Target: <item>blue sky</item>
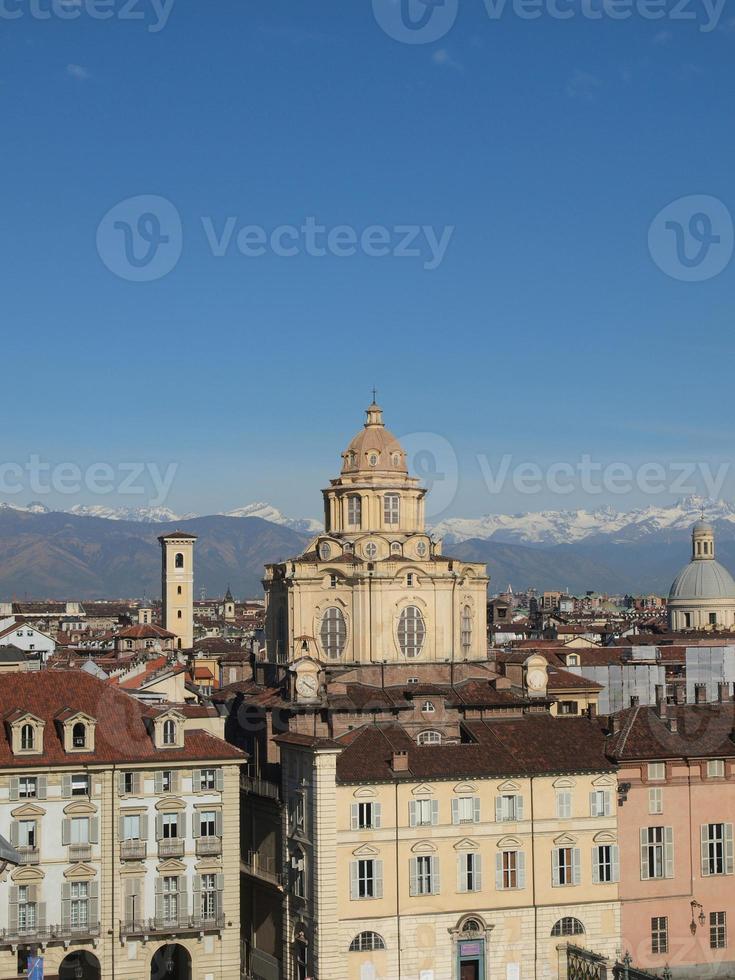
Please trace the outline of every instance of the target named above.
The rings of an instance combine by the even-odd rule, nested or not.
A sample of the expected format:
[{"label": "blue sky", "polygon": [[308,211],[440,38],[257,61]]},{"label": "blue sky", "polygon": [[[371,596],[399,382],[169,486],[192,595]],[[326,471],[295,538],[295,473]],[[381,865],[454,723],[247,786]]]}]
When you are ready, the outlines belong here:
[{"label": "blue sky", "polygon": [[[150,0],[137,0],[143,20],[122,18],[123,0],[111,0],[112,20],[98,20],[69,0],[60,9],[76,19],[34,17],[26,0],[3,0],[2,10],[21,10],[14,20],[0,14],[0,95],[4,133],[2,233],[3,383],[0,422],[4,461],[22,466],[33,453],[54,465],[139,462],[179,468],[166,504],[181,511],[216,512],[264,498],[292,514],[319,514],[318,490],[337,469],[338,455],[361,422],[373,383],[396,433],[433,432],[451,443],[459,481],[446,514],[613,504],[619,509],[669,501],[676,491],[645,499],[637,490],[621,495],[518,495],[512,486],[488,495],[477,459],[575,463],[586,453],[603,462],[692,461],[715,465],[729,456],[732,438],[733,264],[704,282],[687,282],[661,271],[649,253],[648,228],[664,206],[691,195],[708,195],[735,214],[735,137],[730,100],[735,30],[726,10],[716,28],[705,33],[702,4],[689,3],[699,21],[573,17],[524,20],[510,11],[493,21],[480,0],[461,0],[455,26],[432,44],[401,44],[381,30],[369,2],[176,1],[160,31]],[[229,217],[241,227],[301,226],[310,216],[327,228],[383,226],[394,244],[400,225],[453,230],[439,267],[426,269],[426,256],[275,255],[212,254],[202,218],[219,234]],[[107,268],[97,248],[97,226],[118,202],[151,194],[170,201],[181,220],[181,256],[169,274],[149,282],[132,282]],[[116,493],[97,500],[85,487],[77,494],[49,494],[46,504],[147,502]],[[25,489],[1,498],[21,503],[40,495]]]}]

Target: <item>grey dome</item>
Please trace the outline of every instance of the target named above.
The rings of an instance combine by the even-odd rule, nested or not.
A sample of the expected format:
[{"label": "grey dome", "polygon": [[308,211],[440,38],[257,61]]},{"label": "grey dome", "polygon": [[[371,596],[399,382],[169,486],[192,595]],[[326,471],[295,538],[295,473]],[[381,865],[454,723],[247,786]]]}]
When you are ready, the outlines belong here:
[{"label": "grey dome", "polygon": [[729,571],[715,559],[692,561],[681,571],[671,586],[668,600],[692,600],[723,599],[735,603],[735,581]]},{"label": "grey dome", "polygon": [[698,521],[694,524],[692,529],[693,533],[698,532],[710,533],[713,534],[714,530],[713,526],[703,519]]}]

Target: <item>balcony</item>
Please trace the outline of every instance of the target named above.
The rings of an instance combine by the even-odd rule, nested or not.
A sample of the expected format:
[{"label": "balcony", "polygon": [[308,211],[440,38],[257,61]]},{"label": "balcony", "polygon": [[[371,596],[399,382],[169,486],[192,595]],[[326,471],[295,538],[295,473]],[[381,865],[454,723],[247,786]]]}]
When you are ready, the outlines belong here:
[{"label": "balcony", "polygon": [[158,841],[158,856],[161,858],[174,858],[184,856],[185,842],[183,838],[165,838]]},{"label": "balcony", "polygon": [[130,839],[132,840],[125,840],[121,842],[121,860],[144,860],[147,855],[147,845],[145,841]]},{"label": "balcony", "polygon": [[241,859],[241,870],[245,873],[270,883],[282,889],[284,882],[284,876],[280,871],[276,858],[261,854],[257,851],[247,851]]},{"label": "balcony", "polygon": [[280,785],[263,779],[243,775],[240,780],[241,790],[250,794],[271,799],[277,802],[281,801]]},{"label": "balcony", "polygon": [[73,942],[87,942],[99,938],[101,934],[100,922],[92,922],[82,925],[72,926],[59,924],[42,927],[19,927],[0,931],[0,945],[10,945],[45,944],[58,941],[66,943]]},{"label": "balcony", "polygon": [[219,856],[222,851],[222,842],[220,838],[216,837],[201,837],[196,839],[196,854],[198,857],[215,856]]},{"label": "balcony", "polygon": [[90,861],[92,856],[92,848],[91,844],[74,844],[69,846],[69,859],[70,863],[85,862]]},{"label": "balcony", "polygon": [[38,865],[40,862],[40,854],[39,849],[33,846],[24,845],[16,847],[16,849],[20,857],[20,865]]},{"label": "balcony", "polygon": [[224,928],[225,922],[225,915],[222,913],[210,918],[189,915],[173,920],[158,917],[153,919],[120,921],[120,934],[122,938],[131,937],[145,937],[153,935],[171,935],[190,932],[194,933],[199,932],[218,931]]}]

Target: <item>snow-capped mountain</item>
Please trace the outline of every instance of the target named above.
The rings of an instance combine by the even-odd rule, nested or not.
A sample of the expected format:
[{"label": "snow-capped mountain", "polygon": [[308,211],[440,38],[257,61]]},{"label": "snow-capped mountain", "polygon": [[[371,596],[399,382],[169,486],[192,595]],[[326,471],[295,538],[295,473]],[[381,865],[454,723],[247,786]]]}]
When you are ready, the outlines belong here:
[{"label": "snow-capped mountain", "polygon": [[4,502],[0,503],[0,510],[15,510],[27,513],[41,514],[50,513],[50,509],[41,503],[36,501],[34,501],[25,506],[6,503]]},{"label": "snow-capped mountain", "polygon": [[166,523],[191,518],[195,516],[194,514],[180,515],[165,507],[153,507],[121,508],[107,507],[103,505],[83,505],[79,504],[70,508],[67,512],[79,516],[87,516],[119,521],[133,521],[143,523]]},{"label": "snow-capped mountain", "polygon": [[257,502],[226,512],[223,516],[240,518],[247,517],[256,517],[291,529],[302,533],[313,534],[320,532],[323,528],[323,523],[311,518],[289,518],[285,516],[275,507],[265,502]]},{"label": "snow-capped mountain", "polygon": [[464,541],[472,538],[493,539],[507,543],[546,545],[578,542],[595,537],[607,537],[612,543],[635,542],[657,532],[687,530],[700,517],[703,508],[707,520],[716,524],[722,522],[735,526],[735,505],[725,501],[709,501],[690,495],[667,507],[652,506],[628,512],[619,512],[609,506],[593,510],[545,511],[507,515],[490,515],[477,519],[449,518],[435,525],[432,530],[434,534],[449,543]]}]

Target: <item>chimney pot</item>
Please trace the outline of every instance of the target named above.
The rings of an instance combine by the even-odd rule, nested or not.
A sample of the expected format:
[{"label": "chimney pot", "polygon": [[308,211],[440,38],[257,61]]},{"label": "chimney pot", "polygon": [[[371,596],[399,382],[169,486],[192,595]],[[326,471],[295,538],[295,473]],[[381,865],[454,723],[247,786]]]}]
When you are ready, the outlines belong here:
[{"label": "chimney pot", "polygon": [[635,707],[639,706],[640,701],[640,697],[636,695],[632,695],[630,699],[630,705],[631,707]]},{"label": "chimney pot", "polygon": [[699,705],[704,704],[706,700],[706,686],[702,684],[695,684],[695,703]]},{"label": "chimney pot", "polygon": [[678,733],[678,720],[675,716],[668,719],[668,726],[671,733]]}]

